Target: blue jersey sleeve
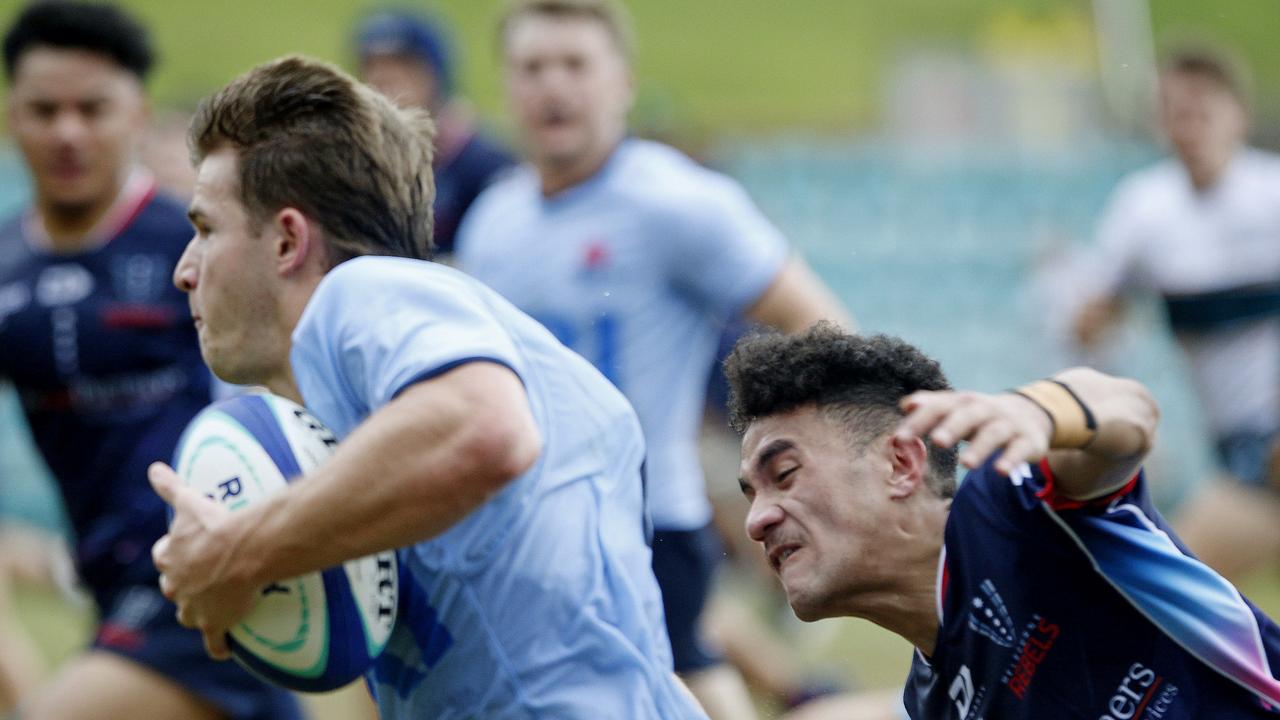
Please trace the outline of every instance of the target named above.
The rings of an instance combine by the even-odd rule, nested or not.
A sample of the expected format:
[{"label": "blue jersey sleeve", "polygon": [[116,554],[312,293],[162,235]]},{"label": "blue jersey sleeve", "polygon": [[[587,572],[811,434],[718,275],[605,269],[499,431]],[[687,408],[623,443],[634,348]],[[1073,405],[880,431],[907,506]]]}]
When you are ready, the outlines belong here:
[{"label": "blue jersey sleeve", "polygon": [[492,361],[521,374],[515,345],[472,282],[458,272],[432,265],[430,277],[423,277],[423,264],[394,258],[358,258],[340,265],[327,275],[311,298],[294,334],[293,361],[305,397],[308,387],[344,393],[348,402],[366,414],[390,401],[407,386],[443,373],[471,361]]},{"label": "blue jersey sleeve", "polygon": [[696,295],[703,304],[722,318],[741,312],[757,300],[782,268],[787,258],[788,250],[784,237],[755,205],[742,187],[727,177],[705,171],[707,181],[703,188],[685,198],[681,212],[673,220],[674,232],[667,234],[667,261],[678,286]]}]

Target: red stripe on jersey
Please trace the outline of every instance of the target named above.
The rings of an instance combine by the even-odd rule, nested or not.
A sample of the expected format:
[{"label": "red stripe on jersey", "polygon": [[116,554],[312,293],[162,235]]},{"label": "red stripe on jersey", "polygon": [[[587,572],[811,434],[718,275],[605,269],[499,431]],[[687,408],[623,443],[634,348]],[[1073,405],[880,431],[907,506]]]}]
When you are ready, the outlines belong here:
[{"label": "red stripe on jersey", "polygon": [[1039,464],[1040,469],[1045,479],[1044,487],[1037,491],[1036,497],[1047,503],[1053,510],[1073,510],[1088,506],[1105,506],[1119,497],[1132,491],[1138,479],[1138,473],[1134,474],[1124,486],[1104,496],[1087,500],[1077,500],[1060,495],[1057,490],[1055,479],[1046,457],[1042,459]]},{"label": "red stripe on jersey", "polygon": [[141,647],[145,641],[144,635],[138,630],[114,623],[106,622],[99,629],[97,636],[98,642],[105,646],[118,648],[124,650],[135,650]]}]

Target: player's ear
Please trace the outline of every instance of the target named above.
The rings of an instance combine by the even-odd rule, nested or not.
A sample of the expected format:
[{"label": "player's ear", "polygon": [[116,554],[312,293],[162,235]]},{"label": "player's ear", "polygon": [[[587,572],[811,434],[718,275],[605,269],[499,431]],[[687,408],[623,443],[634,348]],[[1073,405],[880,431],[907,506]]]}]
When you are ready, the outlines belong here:
[{"label": "player's ear", "polygon": [[303,267],[319,253],[323,253],[317,227],[298,208],[286,207],[278,211],[273,219],[275,230],[274,247],[277,270],[283,275],[292,274]]},{"label": "player's ear", "polygon": [[928,469],[928,450],[923,439],[917,436],[902,438],[896,433],[890,433],[886,438],[887,445],[886,450],[891,469],[890,475],[886,482],[892,499],[906,499],[924,484]]}]

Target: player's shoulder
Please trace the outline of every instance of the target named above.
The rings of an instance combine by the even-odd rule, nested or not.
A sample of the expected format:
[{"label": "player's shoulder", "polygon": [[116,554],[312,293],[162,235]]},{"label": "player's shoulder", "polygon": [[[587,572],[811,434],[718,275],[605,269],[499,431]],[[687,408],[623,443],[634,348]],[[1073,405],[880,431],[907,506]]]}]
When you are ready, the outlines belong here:
[{"label": "player's shoulder", "polygon": [[749,200],[743,187],[730,176],[701,164],[674,147],[656,141],[630,138],[618,149],[609,181],[612,190],[628,198],[637,206],[669,219],[688,221],[716,211],[725,211],[740,207]]},{"label": "player's shoulder", "polygon": [[1178,207],[1186,202],[1188,181],[1185,170],[1178,161],[1170,158],[1134,171],[1121,178],[1111,196],[1112,208],[1120,208],[1126,214],[1136,217],[1169,218]]},{"label": "player's shoulder", "polygon": [[1241,167],[1250,177],[1269,184],[1275,183],[1280,176],[1280,153],[1252,147],[1246,147],[1240,153],[1238,160]]},{"label": "player's shoulder", "polygon": [[[671,200],[684,200],[692,205],[700,197],[734,191],[740,188],[737,182],[725,174],[701,164],[685,153],[667,144],[645,139],[629,138],[619,147],[613,180],[626,184],[633,192]],[[691,193],[694,199],[686,200]]]},{"label": "player's shoulder", "polygon": [[498,172],[515,163],[515,158],[508,148],[482,132],[477,132],[470,137],[460,152],[457,160],[462,162],[472,169],[489,174]]},{"label": "player's shoulder", "polygon": [[317,291],[336,292],[377,292],[380,288],[391,287],[403,283],[418,283],[442,277],[464,276],[448,267],[431,261],[396,256],[374,255],[361,255],[342,262],[328,271],[318,286]]},{"label": "player's shoulder", "polygon": [[11,271],[29,258],[31,253],[22,231],[24,215],[20,213],[0,220],[0,274]]},{"label": "player's shoulder", "polygon": [[15,243],[22,242],[23,234],[22,228],[25,216],[25,212],[16,212],[0,218],[0,243]]},{"label": "player's shoulder", "polygon": [[1166,158],[1150,165],[1135,170],[1122,177],[1117,186],[1116,194],[1132,196],[1143,196],[1170,191],[1178,185],[1186,182],[1186,171],[1178,161],[1172,158]]},{"label": "player's shoulder", "polygon": [[192,235],[192,229],[188,219],[186,204],[177,198],[162,191],[156,191],[138,210],[136,215],[120,230],[120,236],[135,236],[150,242],[158,242],[181,251]]},{"label": "player's shoulder", "polygon": [[469,208],[463,219],[463,229],[469,224],[496,222],[512,218],[519,207],[532,207],[537,203],[540,191],[536,172],[528,163],[517,165],[505,166],[496,170],[491,179]]}]

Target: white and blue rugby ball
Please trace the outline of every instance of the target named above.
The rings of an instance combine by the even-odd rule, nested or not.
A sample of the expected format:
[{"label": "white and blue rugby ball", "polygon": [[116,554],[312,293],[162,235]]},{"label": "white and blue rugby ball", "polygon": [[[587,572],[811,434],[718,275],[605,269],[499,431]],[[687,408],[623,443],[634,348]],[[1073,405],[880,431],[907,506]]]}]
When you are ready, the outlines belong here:
[{"label": "white and blue rugby ball", "polygon": [[[252,611],[230,631],[229,646],[235,659],[250,671],[275,684],[306,692],[320,692],[340,688],[366,671],[385,646],[395,621],[398,598],[398,576],[395,552],[389,551],[347,562],[343,565],[264,587]],[[231,397],[207,407],[190,422],[176,450],[174,468],[186,484],[235,512],[284,489],[290,481],[313,471],[332,455],[338,439],[303,407],[275,395],[260,393]]]}]

